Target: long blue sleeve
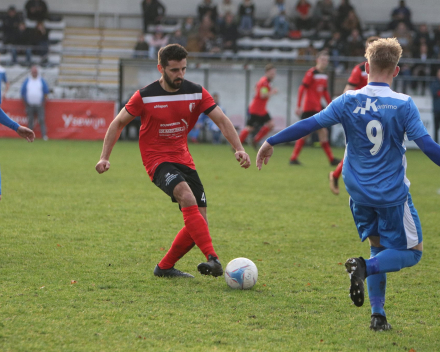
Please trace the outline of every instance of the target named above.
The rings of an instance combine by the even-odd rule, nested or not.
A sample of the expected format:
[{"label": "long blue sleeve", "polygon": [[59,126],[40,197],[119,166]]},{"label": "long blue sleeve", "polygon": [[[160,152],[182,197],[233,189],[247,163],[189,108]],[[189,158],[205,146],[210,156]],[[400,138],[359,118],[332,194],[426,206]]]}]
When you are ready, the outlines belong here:
[{"label": "long blue sleeve", "polygon": [[17,130],[20,125],[16,122],[9,118],[4,111],[0,108],[0,124],[2,124],[14,130],[14,131],[18,131]]},{"label": "long blue sleeve", "polygon": [[310,117],[310,118],[299,121],[276,134],[268,138],[267,141],[272,146],[277,144],[284,143],[297,140],[323,127],[319,124],[314,116]]},{"label": "long blue sleeve", "polygon": [[440,145],[435,142],[428,134],[424,136],[414,140],[415,142],[422,151],[435,163],[439,166],[440,166]]}]

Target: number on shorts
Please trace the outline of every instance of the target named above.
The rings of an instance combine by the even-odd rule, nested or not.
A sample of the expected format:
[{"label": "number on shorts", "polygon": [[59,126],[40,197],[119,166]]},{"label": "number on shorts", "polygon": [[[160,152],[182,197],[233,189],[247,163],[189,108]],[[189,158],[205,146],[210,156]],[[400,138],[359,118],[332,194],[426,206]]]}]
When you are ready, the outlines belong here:
[{"label": "number on shorts", "polygon": [[[374,145],[372,149],[370,149],[370,153],[375,156],[379,151],[380,150],[383,143],[383,127],[381,123],[377,120],[371,120],[367,125],[366,130],[367,136],[371,143],[375,144]],[[374,132],[375,130],[375,134],[373,134]]]},{"label": "number on shorts", "polygon": [[206,203],[206,200],[205,193],[203,192],[201,200],[205,203]]}]

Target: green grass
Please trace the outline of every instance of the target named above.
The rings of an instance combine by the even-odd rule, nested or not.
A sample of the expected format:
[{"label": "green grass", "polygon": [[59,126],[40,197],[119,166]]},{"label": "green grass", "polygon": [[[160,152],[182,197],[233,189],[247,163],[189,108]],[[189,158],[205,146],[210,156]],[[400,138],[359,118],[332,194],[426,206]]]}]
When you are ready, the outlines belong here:
[{"label": "green grass", "polygon": [[[370,311],[368,301],[361,309],[353,306],[348,296],[348,278],[341,263],[351,256],[369,256],[368,245],[359,241],[348,205],[348,195],[344,189],[336,198],[328,189],[327,174],[331,170],[321,149],[305,148],[300,157],[305,166],[295,167],[287,165],[291,147],[277,147],[270,164],[258,173],[255,165],[255,151],[249,150],[253,164],[250,170],[240,170],[228,146],[194,145],[191,150],[207,194],[209,222],[215,248],[224,266],[235,257],[249,257],[259,268],[259,280],[251,291],[235,291],[228,288],[223,278],[202,277],[196,274],[196,265],[205,259],[196,247],[177,264],[178,268],[196,275],[194,280],[154,278],[151,271],[165,253],[183,222],[179,209],[149,179],[143,167],[137,143],[117,143],[111,158],[112,166],[106,174],[98,175],[94,169],[102,147],[102,142],[40,141],[30,144],[20,140],[4,140],[0,141],[0,155],[3,197],[0,204],[0,351],[383,351],[440,351],[439,268],[440,232],[438,228],[439,180],[440,170],[419,151],[408,151],[408,177],[412,181],[411,192],[422,222],[425,249],[422,261],[417,266],[388,275],[386,311],[394,330],[376,334],[369,330]],[[334,153],[341,157],[344,151],[340,149]]]}]

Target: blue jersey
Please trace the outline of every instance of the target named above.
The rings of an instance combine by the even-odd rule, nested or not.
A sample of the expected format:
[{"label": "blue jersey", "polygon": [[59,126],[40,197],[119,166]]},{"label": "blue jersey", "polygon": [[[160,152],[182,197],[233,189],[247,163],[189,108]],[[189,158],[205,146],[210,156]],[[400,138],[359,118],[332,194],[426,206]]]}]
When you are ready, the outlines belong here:
[{"label": "blue jersey", "polygon": [[5,70],[1,65],[0,68],[0,105],[1,103],[1,95],[2,97],[1,90],[2,82],[7,83],[6,71]]},{"label": "blue jersey", "polygon": [[324,110],[315,116],[318,123],[324,128],[338,123],[342,123],[346,136],[346,152],[342,174],[347,191],[355,202],[361,205],[376,207],[386,207],[398,205],[404,203],[407,199],[410,183],[406,176],[406,163],[404,140],[406,134],[408,140],[415,140],[428,134],[420,118],[419,111],[411,98],[407,95],[396,93],[385,83],[370,83],[365,87],[359,90],[349,91],[337,98]]}]

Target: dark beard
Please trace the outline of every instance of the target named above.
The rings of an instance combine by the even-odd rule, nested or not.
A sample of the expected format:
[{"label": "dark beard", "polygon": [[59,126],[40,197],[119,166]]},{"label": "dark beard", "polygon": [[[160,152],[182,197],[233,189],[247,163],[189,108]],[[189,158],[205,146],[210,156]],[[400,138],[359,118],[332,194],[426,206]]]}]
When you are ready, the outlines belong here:
[{"label": "dark beard", "polygon": [[178,79],[172,82],[168,75],[164,72],[163,76],[164,78],[164,79],[169,86],[174,89],[180,89],[181,86],[183,82],[183,79]]}]

